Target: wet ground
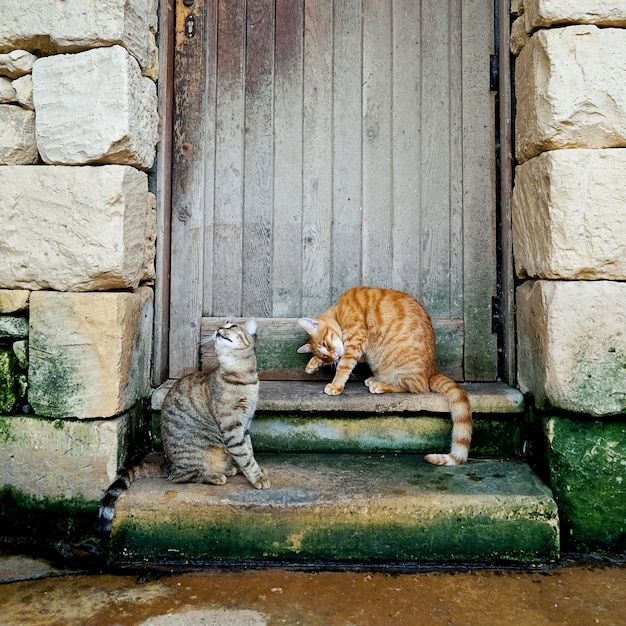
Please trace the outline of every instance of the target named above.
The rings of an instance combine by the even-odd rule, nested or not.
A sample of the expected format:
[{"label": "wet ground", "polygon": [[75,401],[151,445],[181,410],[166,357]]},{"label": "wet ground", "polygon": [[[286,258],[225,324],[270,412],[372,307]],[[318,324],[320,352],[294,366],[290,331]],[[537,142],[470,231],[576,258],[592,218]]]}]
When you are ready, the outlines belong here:
[{"label": "wet ground", "polygon": [[620,626],[626,624],[626,568],[624,564],[601,560],[569,562],[547,569],[446,569],[397,572],[353,571],[301,571],[278,568],[226,570],[212,569],[189,572],[172,571],[112,574],[58,571],[43,561],[6,555],[0,558],[0,624],[13,626],[128,625],[162,626],[169,625],[254,626],[279,624],[320,626],[377,625],[469,625],[474,626],[502,624],[541,625],[545,624],[574,625],[594,624]]}]

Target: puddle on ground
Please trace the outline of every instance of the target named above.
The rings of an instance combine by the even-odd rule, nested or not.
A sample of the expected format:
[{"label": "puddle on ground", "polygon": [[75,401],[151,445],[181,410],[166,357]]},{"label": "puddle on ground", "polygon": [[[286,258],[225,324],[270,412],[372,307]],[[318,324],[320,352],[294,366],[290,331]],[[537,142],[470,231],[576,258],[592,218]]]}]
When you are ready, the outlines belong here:
[{"label": "puddle on ground", "polygon": [[417,570],[400,574],[368,571],[329,572],[288,570],[284,568],[251,570],[208,570],[187,573],[132,575],[74,575],[4,584],[0,588],[0,624],[63,626],[135,625],[198,624],[222,626],[270,625],[279,624],[317,626],[381,625],[486,625],[515,623],[527,626],[548,624],[573,625],[585,624],[622,625],[626,614],[626,568],[618,565],[595,566],[576,565],[543,570]]}]

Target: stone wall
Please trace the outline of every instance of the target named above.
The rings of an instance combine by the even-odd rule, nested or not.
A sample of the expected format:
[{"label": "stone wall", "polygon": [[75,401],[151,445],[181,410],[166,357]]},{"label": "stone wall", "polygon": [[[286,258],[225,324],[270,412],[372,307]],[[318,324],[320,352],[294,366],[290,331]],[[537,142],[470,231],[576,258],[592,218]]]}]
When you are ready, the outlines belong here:
[{"label": "stone wall", "polygon": [[148,173],[154,163],[157,137],[156,44],[157,0],[3,0],[0,24],[0,305],[0,483],[31,496],[98,501],[138,436],[144,401],[149,392],[156,223],[154,194],[150,193]]},{"label": "stone wall", "polygon": [[521,283],[517,290],[518,384],[544,413],[545,446],[551,484],[562,513],[564,525],[578,546],[622,546],[626,538],[626,281],[626,39],[626,4],[596,0],[573,3],[554,0],[523,0],[512,28],[511,43],[515,61],[515,151],[517,162],[513,200],[513,231],[515,267]]}]

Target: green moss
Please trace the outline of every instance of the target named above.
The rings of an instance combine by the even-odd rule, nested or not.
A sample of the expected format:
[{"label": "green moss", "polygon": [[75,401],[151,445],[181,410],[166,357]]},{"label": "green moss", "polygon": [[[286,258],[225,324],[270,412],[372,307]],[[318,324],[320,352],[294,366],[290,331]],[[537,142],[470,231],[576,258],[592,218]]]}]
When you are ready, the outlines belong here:
[{"label": "green moss", "polygon": [[0,443],[13,443],[17,441],[10,421],[12,417],[6,416],[0,416]]},{"label": "green moss", "polygon": [[[320,414],[316,415],[258,414],[252,422],[251,435],[256,451],[307,452],[404,452],[426,453],[436,451],[447,451],[450,445],[451,423],[447,416],[418,415],[363,415],[346,417]],[[492,456],[496,455],[519,456],[521,446],[521,428],[518,420],[500,416],[483,416],[474,420],[471,456]]]},{"label": "green moss", "polygon": [[547,444],[550,481],[563,521],[565,538],[569,538],[575,548],[585,550],[601,548],[622,550],[626,544],[626,418],[620,418],[614,421],[592,422],[561,417],[547,417],[544,422]]},{"label": "green moss", "polygon": [[115,559],[133,561],[141,559],[182,561],[223,560],[303,560],[388,562],[403,561],[517,561],[554,560],[559,557],[555,538],[556,526],[538,522],[524,510],[500,519],[491,515],[464,516],[460,520],[444,511],[426,520],[404,519],[374,520],[355,511],[338,514],[320,509],[305,520],[300,514],[247,514],[242,511],[224,514],[218,519],[200,524],[190,524],[183,518],[170,517],[166,523],[128,518],[115,531],[110,547]]},{"label": "green moss", "polygon": [[18,540],[22,543],[31,541],[41,545],[52,545],[57,542],[77,543],[96,536],[95,524],[98,502],[92,502],[81,499],[66,499],[36,498],[29,496],[10,486],[5,486],[0,489],[0,520],[2,527],[1,535],[3,539]]},{"label": "green moss", "polygon": [[17,360],[10,350],[6,349],[0,349],[0,414],[10,414],[13,410],[17,402],[19,395],[18,366]]},{"label": "green moss", "polygon": [[291,339],[287,340],[280,338],[274,340],[264,337],[258,341],[256,352],[257,354],[257,363],[259,371],[265,371],[288,370],[292,369],[304,371],[304,368],[308,360],[307,355],[298,354],[297,350],[303,343],[296,339]]}]

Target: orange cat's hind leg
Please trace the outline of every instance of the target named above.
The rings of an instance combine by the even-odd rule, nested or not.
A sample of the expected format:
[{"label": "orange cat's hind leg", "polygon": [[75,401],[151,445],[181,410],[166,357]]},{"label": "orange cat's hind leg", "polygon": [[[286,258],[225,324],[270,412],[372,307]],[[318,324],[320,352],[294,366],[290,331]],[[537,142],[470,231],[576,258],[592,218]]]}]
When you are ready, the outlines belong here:
[{"label": "orange cat's hind leg", "polygon": [[390,384],[382,382],[378,380],[374,377],[370,377],[365,380],[365,384],[369,389],[370,393],[376,394],[389,393],[396,393],[408,391],[405,387]]}]

